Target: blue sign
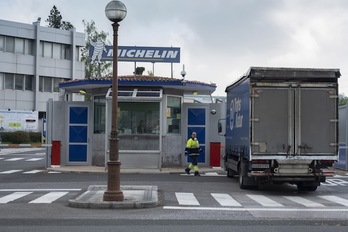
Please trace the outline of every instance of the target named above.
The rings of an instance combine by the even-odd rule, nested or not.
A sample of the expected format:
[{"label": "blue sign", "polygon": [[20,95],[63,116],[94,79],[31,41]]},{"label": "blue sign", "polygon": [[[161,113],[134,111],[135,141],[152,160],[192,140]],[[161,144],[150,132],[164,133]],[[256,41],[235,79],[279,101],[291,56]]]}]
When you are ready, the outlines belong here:
[{"label": "blue sign", "polygon": [[[180,63],[180,48],[176,47],[149,47],[127,46],[118,46],[118,60],[128,62],[150,62],[155,63],[159,62],[170,63]],[[90,41],[91,45],[89,51],[89,55],[91,58],[92,62],[96,61],[100,62],[101,61],[113,61],[113,46],[107,46],[98,38],[97,42]]]}]

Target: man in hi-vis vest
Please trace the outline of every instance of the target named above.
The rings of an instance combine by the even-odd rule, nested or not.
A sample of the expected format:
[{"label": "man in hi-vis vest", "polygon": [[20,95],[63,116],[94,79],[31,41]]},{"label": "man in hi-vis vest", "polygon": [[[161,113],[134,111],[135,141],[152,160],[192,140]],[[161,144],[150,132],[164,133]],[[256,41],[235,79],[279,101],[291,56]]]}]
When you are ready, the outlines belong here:
[{"label": "man in hi-vis vest", "polygon": [[189,165],[185,170],[186,173],[189,174],[191,169],[194,169],[195,172],[194,173],[195,176],[200,176],[199,172],[198,171],[198,158],[200,150],[199,146],[199,142],[197,138],[196,137],[196,132],[192,132],[191,138],[187,141],[185,152],[186,156],[187,154],[191,157],[192,161]]}]

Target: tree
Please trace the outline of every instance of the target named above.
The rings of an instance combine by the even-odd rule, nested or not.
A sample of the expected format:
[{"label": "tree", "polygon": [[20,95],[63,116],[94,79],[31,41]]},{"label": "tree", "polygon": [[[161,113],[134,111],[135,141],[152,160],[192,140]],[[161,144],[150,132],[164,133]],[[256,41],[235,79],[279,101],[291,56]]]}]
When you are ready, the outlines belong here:
[{"label": "tree", "polygon": [[62,16],[60,12],[55,5],[54,5],[50,12],[50,14],[46,20],[45,22],[48,22],[48,27],[55,28],[59,29],[68,30],[75,27],[68,21],[62,21]]},{"label": "tree", "polygon": [[344,96],[345,95],[340,95],[339,98],[339,106],[342,106],[347,104],[348,102],[348,97]]},{"label": "tree", "polygon": [[110,62],[101,62],[97,60],[96,60],[92,62],[91,58],[89,55],[89,50],[91,46],[91,41],[94,42],[98,40],[98,39],[102,41],[105,45],[110,45],[111,43],[110,42],[106,40],[108,35],[109,34],[103,31],[98,32],[98,31],[93,20],[92,19],[89,23],[85,20],[81,21],[83,22],[85,29],[85,33],[86,45],[82,52],[82,56],[81,60],[85,63],[85,74],[86,78],[94,77],[111,76],[112,76],[111,65],[113,64]]}]

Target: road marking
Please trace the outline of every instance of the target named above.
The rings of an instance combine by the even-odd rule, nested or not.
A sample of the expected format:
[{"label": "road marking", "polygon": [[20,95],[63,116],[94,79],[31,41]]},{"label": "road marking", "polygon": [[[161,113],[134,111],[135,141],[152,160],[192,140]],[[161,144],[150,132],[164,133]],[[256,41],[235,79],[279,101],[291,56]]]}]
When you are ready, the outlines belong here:
[{"label": "road marking", "polygon": [[199,203],[193,194],[194,193],[175,193],[177,199],[180,205],[200,205]]},{"label": "road marking", "polygon": [[319,203],[314,202],[301,197],[293,196],[283,196],[287,199],[296,203],[303,205],[307,207],[325,207],[325,206]]},{"label": "road marking", "polygon": [[[212,176],[216,177],[214,176],[219,177],[226,177],[226,174],[220,174],[216,172],[208,172],[206,173],[202,173],[201,172],[200,177],[207,177]],[[189,174],[183,173],[179,174],[182,176],[194,176],[194,173],[193,172]]]},{"label": "road marking", "polygon": [[329,186],[335,186],[339,185],[342,186],[346,186],[348,185],[348,181],[347,181],[340,179],[327,179],[325,183],[322,183],[322,185]]},{"label": "road marking", "polygon": [[54,171],[49,171],[48,174],[58,174],[62,172]]},{"label": "road marking", "polygon": [[34,200],[29,202],[29,203],[42,204],[44,203],[47,204],[51,203],[56,200],[69,193],[70,192],[50,192]]},{"label": "road marking", "polygon": [[239,203],[229,195],[227,194],[211,193],[211,194],[218,203],[222,206],[241,207],[241,204]]},{"label": "road marking", "polygon": [[284,207],[283,205],[274,201],[269,198],[262,195],[251,195],[247,194],[248,197],[255,201],[263,206],[268,207]]},{"label": "road marking", "polygon": [[220,175],[216,172],[208,172],[204,174],[207,176],[218,176]]},{"label": "road marking", "polygon": [[23,158],[12,158],[4,160],[5,161],[12,162],[13,161],[17,161],[25,159]]},{"label": "road marking", "polygon": [[23,171],[24,170],[10,170],[6,171],[0,172],[0,174],[10,174]]},{"label": "road marking", "polygon": [[33,170],[31,171],[23,172],[23,174],[33,174],[43,172],[43,170]]},{"label": "road marking", "polygon": [[32,193],[31,191],[29,192],[23,191],[25,192],[15,192],[8,195],[0,198],[0,203],[7,203],[15,200],[30,194]]},{"label": "road marking", "polygon": [[32,162],[36,161],[43,160],[43,158],[33,158],[25,160],[26,161]]},{"label": "road marking", "polygon": [[59,191],[57,192],[64,191],[79,191],[82,189],[0,189],[0,192],[50,192]]},{"label": "road marking", "polygon": [[238,208],[218,207],[194,207],[174,206],[164,206],[163,209],[176,210],[196,210],[217,211],[269,211],[274,212],[272,211],[291,212],[348,212],[348,208]]},{"label": "road marking", "polygon": [[326,200],[339,204],[343,205],[347,207],[348,207],[348,200],[335,196],[318,196]]}]

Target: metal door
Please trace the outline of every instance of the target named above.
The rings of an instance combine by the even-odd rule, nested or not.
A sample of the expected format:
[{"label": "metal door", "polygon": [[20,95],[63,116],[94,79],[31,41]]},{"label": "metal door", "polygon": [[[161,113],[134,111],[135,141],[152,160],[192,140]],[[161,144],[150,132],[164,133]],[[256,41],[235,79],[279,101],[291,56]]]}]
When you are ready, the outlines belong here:
[{"label": "metal door", "polygon": [[299,113],[300,117],[299,126],[298,143],[297,145],[298,149],[297,154],[303,154],[310,155],[314,154],[319,155],[333,155],[337,153],[338,144],[337,143],[338,118],[337,105],[337,95],[335,89],[321,88],[301,88],[299,92]]},{"label": "metal door", "polygon": [[292,104],[291,99],[293,94],[289,89],[259,88],[257,89],[253,89],[252,108],[251,107],[252,116],[251,120],[252,126],[252,150],[253,154],[272,154],[287,153],[289,149],[292,149],[292,139],[290,138],[291,134],[288,133],[289,129],[292,125],[292,119],[289,118],[289,112]]},{"label": "metal door", "polygon": [[[196,132],[198,141],[199,141],[200,147],[200,148],[204,151],[200,153],[198,160],[199,163],[205,163],[206,161],[206,154],[205,150],[206,146],[205,147],[206,139],[206,108],[194,108],[188,107],[187,110],[187,139],[191,137],[192,132]],[[187,158],[187,162],[191,162],[191,160],[189,156]]]},{"label": "metal door", "polygon": [[301,89],[301,85],[293,88],[259,88],[253,89],[252,108],[252,148],[253,154],[262,154],[266,155],[273,154],[300,155],[332,155],[337,153],[337,125],[338,121],[337,114],[337,101],[335,89],[309,87]]},{"label": "metal door", "polygon": [[90,163],[88,156],[88,132],[89,124],[88,126],[89,107],[85,106],[68,106],[69,117],[68,132],[68,164],[79,164],[81,165]]}]

